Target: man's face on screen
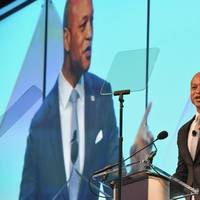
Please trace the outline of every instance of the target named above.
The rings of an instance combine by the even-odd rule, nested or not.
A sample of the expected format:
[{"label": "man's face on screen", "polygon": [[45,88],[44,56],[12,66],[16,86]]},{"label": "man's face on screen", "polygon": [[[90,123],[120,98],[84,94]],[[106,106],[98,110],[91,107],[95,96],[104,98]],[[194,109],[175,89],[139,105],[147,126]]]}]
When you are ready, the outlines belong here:
[{"label": "man's face on screen", "polygon": [[68,30],[69,38],[68,37],[69,45],[69,55],[70,61],[72,65],[79,68],[82,72],[87,71],[90,65],[91,59],[92,40],[93,36],[93,9],[92,0],[71,0],[71,2],[69,12]]},{"label": "man's face on screen", "polygon": [[196,74],[193,78],[191,82],[191,99],[192,103],[196,106],[198,112],[200,112],[200,72]]}]

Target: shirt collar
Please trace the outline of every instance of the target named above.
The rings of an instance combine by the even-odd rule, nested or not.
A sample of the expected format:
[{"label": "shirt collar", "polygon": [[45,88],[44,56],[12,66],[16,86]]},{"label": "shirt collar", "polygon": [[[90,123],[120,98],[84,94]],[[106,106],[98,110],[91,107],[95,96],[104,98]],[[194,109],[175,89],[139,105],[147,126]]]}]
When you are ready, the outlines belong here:
[{"label": "shirt collar", "polygon": [[[66,108],[68,104],[71,93],[73,89],[73,88],[70,83],[66,80],[62,72],[63,71],[60,71],[58,80],[59,94],[59,98],[60,102],[64,109],[65,108]],[[83,77],[82,75],[79,81],[76,85],[75,88],[79,95],[80,100],[83,101],[84,99],[84,82]]]},{"label": "shirt collar", "polygon": [[196,112],[195,119],[195,121],[197,121],[199,117],[200,120],[200,113]]}]

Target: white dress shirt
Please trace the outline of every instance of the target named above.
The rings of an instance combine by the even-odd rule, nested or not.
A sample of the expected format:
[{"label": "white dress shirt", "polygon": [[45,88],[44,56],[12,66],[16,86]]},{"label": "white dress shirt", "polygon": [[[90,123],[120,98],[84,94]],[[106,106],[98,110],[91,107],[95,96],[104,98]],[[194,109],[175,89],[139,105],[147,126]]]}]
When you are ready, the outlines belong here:
[{"label": "white dress shirt", "polygon": [[[70,143],[71,133],[71,124],[72,105],[70,101],[69,100],[73,88],[70,83],[66,80],[62,72],[62,70],[59,75],[58,83],[59,99],[60,121],[61,119],[61,131],[63,150],[66,179],[68,181],[70,177],[71,171],[71,147]],[[77,84],[75,88],[79,94],[79,99],[78,97],[77,105],[79,133],[79,157],[80,161],[79,171],[82,175],[84,165],[85,151],[85,117],[84,113],[85,107],[85,101],[84,94],[85,96],[84,87],[84,83],[83,78],[82,76],[80,80]]]}]

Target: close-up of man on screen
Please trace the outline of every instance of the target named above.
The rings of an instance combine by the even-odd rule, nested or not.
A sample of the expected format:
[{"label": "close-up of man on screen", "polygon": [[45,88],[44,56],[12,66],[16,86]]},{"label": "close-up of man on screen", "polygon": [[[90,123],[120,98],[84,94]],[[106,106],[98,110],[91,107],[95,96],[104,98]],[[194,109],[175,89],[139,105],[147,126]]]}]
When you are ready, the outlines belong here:
[{"label": "close-up of man on screen", "polygon": [[[96,171],[117,162],[118,152],[118,134],[113,104],[112,96],[101,96],[100,91],[103,84],[107,93],[111,93],[111,85],[95,75],[88,72],[91,60],[93,32],[93,5],[92,0],[68,0],[65,7],[64,14],[63,32],[64,42],[64,58],[63,65],[55,85],[36,114],[33,118],[31,123],[29,137],[28,135],[19,199],[37,199],[46,200],[50,199],[85,200],[94,200],[99,198],[90,191],[88,181],[90,176]],[[100,184],[95,184],[99,188]]]}]

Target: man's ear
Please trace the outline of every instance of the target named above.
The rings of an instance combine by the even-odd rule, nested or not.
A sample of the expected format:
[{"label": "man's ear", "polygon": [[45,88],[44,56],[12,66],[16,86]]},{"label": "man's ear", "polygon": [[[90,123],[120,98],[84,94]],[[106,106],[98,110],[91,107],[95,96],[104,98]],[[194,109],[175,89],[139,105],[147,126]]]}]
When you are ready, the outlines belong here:
[{"label": "man's ear", "polygon": [[63,37],[64,41],[64,47],[65,51],[69,52],[70,48],[70,32],[68,28],[66,26],[64,29],[64,39]]}]

